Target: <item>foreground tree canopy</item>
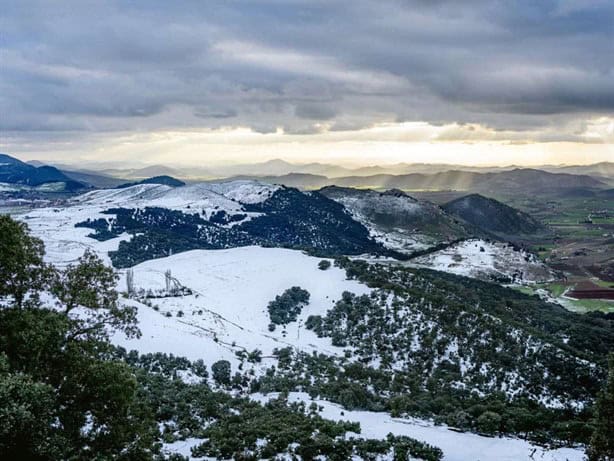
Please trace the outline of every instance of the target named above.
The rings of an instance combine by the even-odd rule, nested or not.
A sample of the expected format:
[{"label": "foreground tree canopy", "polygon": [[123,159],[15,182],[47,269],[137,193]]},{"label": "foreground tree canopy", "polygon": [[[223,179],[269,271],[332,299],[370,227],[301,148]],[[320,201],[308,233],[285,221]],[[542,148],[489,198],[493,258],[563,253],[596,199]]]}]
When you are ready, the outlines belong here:
[{"label": "foreground tree canopy", "polygon": [[[44,247],[41,241],[28,235],[26,226],[0,215],[0,263],[2,306],[0,312],[0,453],[4,459],[91,459],[113,457],[120,459],[150,458],[155,450],[154,441],[155,423],[149,412],[136,399],[137,382],[130,368],[120,361],[110,359],[109,332],[119,330],[131,335],[138,335],[134,308],[118,307],[114,273],[95,255],[87,253],[73,265],[62,270],[43,264]],[[53,296],[53,308],[43,307],[39,295],[43,292]]]},{"label": "foreground tree canopy", "polygon": [[597,401],[595,420],[595,429],[587,452],[589,461],[610,461],[614,460],[614,352],[609,354],[609,370],[607,382]]}]

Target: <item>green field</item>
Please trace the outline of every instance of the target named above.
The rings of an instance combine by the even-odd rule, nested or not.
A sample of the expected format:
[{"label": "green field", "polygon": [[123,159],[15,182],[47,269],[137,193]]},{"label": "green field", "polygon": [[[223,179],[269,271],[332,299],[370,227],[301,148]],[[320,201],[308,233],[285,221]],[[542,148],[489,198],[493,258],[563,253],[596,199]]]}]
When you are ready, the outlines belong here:
[{"label": "green field", "polygon": [[[568,286],[560,283],[549,283],[545,284],[539,284],[528,286],[517,286],[513,288],[528,295],[535,295],[538,289],[545,289],[556,301],[567,309],[571,311],[582,313],[599,310],[607,313],[614,312],[614,301],[593,299],[581,299],[577,300],[568,298],[561,297]],[[612,285],[607,282],[599,281],[597,282],[593,280],[597,285],[608,287]]]},{"label": "green field", "polygon": [[601,300],[591,299],[573,300],[565,299],[561,299],[561,304],[566,308],[572,311],[577,312],[583,313],[591,311],[597,311],[597,310],[608,313],[610,312],[614,312],[614,301]]}]

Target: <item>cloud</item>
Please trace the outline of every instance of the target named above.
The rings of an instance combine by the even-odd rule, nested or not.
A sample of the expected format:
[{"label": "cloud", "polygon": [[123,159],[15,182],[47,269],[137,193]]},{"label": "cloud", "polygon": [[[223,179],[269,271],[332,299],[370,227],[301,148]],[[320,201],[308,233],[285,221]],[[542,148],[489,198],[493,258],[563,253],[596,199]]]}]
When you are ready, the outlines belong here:
[{"label": "cloud", "polygon": [[614,114],[614,3],[605,1],[567,0],[503,2],[499,0],[382,2],[369,0],[348,3],[316,1],[202,2],[127,2],[33,1],[3,3],[0,41],[0,129],[5,137],[25,144],[42,142],[45,132],[73,140],[96,133],[157,132],[168,130],[249,127],[255,132],[295,135],[359,131],[388,123],[421,123],[449,127],[432,139],[478,140],[612,142],[612,132],[603,127],[584,133],[579,126]]}]

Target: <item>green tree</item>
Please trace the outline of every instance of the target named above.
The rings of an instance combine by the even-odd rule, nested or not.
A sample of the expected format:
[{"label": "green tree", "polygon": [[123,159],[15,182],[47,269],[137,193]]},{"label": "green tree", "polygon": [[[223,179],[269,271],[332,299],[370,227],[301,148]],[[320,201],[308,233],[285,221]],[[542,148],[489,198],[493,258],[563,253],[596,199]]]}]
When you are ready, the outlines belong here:
[{"label": "green tree", "polygon": [[27,226],[23,223],[15,221],[7,215],[0,215],[0,298],[6,297],[18,307],[22,307],[30,294],[36,302],[38,291],[43,288],[47,272],[47,268],[43,262],[44,248],[42,241],[29,235]]},{"label": "green tree", "polygon": [[485,433],[492,434],[498,431],[500,427],[501,421],[501,417],[498,413],[490,411],[486,411],[480,415],[477,420],[477,425],[479,430]]},{"label": "green tree", "polygon": [[318,268],[321,270],[327,270],[331,265],[330,261],[326,260],[321,260],[318,264]]},{"label": "green tree", "polygon": [[219,384],[226,385],[230,384],[231,380],[231,365],[229,361],[225,360],[220,360],[214,363],[213,363],[211,368],[212,372],[213,379]]},{"label": "green tree", "polygon": [[[72,338],[98,335],[106,338],[110,329],[123,331],[127,336],[139,336],[140,333],[136,325],[136,308],[129,306],[119,306],[118,301],[118,294],[115,288],[117,283],[118,277],[112,268],[106,266],[100,258],[88,249],[78,260],[76,265],[69,265],[63,270],[54,269],[51,283],[50,290],[57,298],[58,306],[67,315],[73,319],[73,327],[70,334]],[[80,311],[77,315],[71,315],[76,309]]]},{"label": "green tree", "polygon": [[53,447],[61,440],[54,440],[55,436],[52,429],[55,403],[54,388],[47,384],[34,382],[30,376],[20,373],[9,373],[9,368],[6,356],[0,355],[0,422],[0,453],[8,459],[17,459],[25,455],[29,458],[50,458],[57,454]]},{"label": "green tree", "polygon": [[[0,272],[16,271],[17,275],[1,286],[5,305],[0,308],[0,459],[151,459],[158,449],[155,443],[157,428],[148,408],[137,399],[137,384],[133,371],[124,363],[112,359],[108,335],[113,331],[123,331],[128,334],[138,334],[134,310],[119,306],[115,289],[116,275],[92,253],[87,253],[74,265],[62,270],[46,266],[42,260],[44,249],[41,243],[27,235],[27,228],[6,217],[1,217],[0,224],[3,239],[7,231],[13,232],[9,246],[2,240],[3,249],[10,251],[0,253]],[[42,291],[55,296],[56,306],[48,306],[40,301]],[[12,260],[17,255],[26,259]]]},{"label": "green tree", "polygon": [[595,428],[587,452],[589,461],[610,461],[614,460],[614,353],[610,353],[608,357],[609,367],[607,380],[604,388],[600,394],[597,401],[595,413]]}]

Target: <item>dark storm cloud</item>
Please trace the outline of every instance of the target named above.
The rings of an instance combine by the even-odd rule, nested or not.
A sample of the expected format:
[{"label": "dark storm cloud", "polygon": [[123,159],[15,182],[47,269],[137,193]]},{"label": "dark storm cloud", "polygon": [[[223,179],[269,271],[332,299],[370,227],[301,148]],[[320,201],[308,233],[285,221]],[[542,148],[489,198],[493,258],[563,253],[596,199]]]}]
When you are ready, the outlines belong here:
[{"label": "dark storm cloud", "polygon": [[373,1],[349,2],[302,1],[68,2],[1,1],[0,38],[0,128],[6,132],[57,131],[121,131],[202,126],[247,125],[262,133],[282,127],[289,133],[317,132],[320,121],[333,130],[361,128],[382,121],[426,121],[436,124],[454,122],[483,124],[501,130],[523,130],[560,122],[562,127],[574,118],[614,114],[614,3],[609,1]]}]

